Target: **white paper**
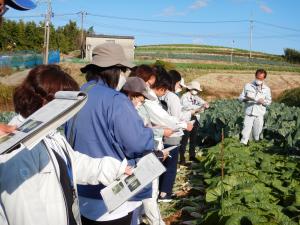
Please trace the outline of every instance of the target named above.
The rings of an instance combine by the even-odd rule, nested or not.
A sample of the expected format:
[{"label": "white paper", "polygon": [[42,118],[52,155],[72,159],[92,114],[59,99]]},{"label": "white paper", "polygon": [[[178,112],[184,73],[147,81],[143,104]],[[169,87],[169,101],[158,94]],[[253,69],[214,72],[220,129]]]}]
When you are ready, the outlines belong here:
[{"label": "white paper", "polygon": [[[69,92],[65,95],[61,91],[60,96],[65,96],[65,98],[56,98],[41,108],[26,119],[23,124],[19,127],[15,133],[10,134],[0,137],[0,155],[12,149],[22,143],[24,145],[29,148],[31,148],[33,143],[37,143],[37,141],[42,139],[46,135],[50,132],[63,124],[68,120],[74,116],[82,107],[85,103],[87,99],[86,93],[78,92]],[[67,95],[71,97],[71,99],[66,99]],[[79,96],[75,100],[74,96]]]},{"label": "white paper", "polygon": [[120,206],[132,197],[148,184],[149,184],[156,178],[166,171],[165,167],[162,164],[152,152],[143,157],[138,161],[137,165],[134,169],[133,174],[129,176],[125,174],[116,180],[111,184],[105,188],[101,190],[101,194],[105,204],[109,212],[111,212]]}]

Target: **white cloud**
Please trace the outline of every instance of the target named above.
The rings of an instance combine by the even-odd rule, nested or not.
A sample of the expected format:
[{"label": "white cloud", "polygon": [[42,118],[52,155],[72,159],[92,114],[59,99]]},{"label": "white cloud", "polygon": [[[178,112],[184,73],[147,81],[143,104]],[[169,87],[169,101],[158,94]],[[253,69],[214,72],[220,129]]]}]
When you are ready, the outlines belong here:
[{"label": "white cloud", "polygon": [[161,14],[159,15],[164,16],[181,16],[186,15],[184,14],[186,13],[177,11],[175,7],[174,6],[170,6],[166,8],[165,8]]},{"label": "white cloud", "polygon": [[206,7],[208,4],[208,0],[196,0],[193,4],[189,6],[189,9],[194,10],[195,10]]},{"label": "white cloud", "polygon": [[271,8],[264,4],[260,4],[260,9],[264,12],[270,14],[274,11],[271,9]]}]

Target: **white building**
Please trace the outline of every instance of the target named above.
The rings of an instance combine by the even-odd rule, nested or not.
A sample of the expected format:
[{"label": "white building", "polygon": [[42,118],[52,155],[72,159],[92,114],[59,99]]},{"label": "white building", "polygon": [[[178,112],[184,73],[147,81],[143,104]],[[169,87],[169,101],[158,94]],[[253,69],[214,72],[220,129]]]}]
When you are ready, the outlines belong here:
[{"label": "white building", "polygon": [[124,36],[104,35],[92,35],[86,37],[86,50],[85,59],[89,61],[93,60],[92,59],[92,51],[97,45],[102,44],[108,42],[119,44],[124,48],[125,54],[128,59],[133,61],[134,60],[134,56],[135,40],[133,36]]}]

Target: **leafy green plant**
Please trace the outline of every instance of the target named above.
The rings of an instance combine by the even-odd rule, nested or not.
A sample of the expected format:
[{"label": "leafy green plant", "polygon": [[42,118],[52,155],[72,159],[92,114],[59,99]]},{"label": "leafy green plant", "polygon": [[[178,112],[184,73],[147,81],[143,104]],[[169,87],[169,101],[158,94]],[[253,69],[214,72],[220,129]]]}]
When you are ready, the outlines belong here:
[{"label": "leafy green plant", "polygon": [[[205,158],[203,162],[205,174],[204,175],[206,187],[206,201],[209,207],[205,212],[202,218],[198,220],[198,224],[208,225],[209,224],[226,224],[230,225],[251,224],[256,225],[269,224],[299,224],[300,220],[299,215],[299,204],[300,166],[299,159],[297,158],[274,154],[275,147],[270,143],[266,141],[258,143],[252,143],[247,147],[240,145],[238,139],[225,139],[224,148],[225,177],[222,183],[221,179],[221,174],[220,145],[211,148],[206,151]],[[221,197],[223,192],[223,200]]]},{"label": "leafy green plant", "polygon": [[[207,141],[212,144],[215,144],[221,141],[221,132],[223,128],[225,137],[239,137],[243,128],[244,110],[244,105],[236,100],[220,100],[211,104],[211,108],[200,115],[200,120],[199,139],[203,142]],[[300,149],[300,108],[296,107],[289,107],[283,104],[277,103],[272,103],[270,107],[269,107],[265,116],[265,122],[263,130],[263,137],[268,140],[273,142],[277,145],[282,147]]]}]

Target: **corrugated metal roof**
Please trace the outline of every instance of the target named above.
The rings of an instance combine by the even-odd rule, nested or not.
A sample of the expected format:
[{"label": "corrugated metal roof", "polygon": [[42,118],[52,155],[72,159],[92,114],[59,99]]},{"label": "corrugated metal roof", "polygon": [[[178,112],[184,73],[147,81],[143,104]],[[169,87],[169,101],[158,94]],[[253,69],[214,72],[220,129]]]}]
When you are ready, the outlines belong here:
[{"label": "corrugated metal roof", "polygon": [[101,34],[99,35],[87,35],[87,37],[100,38],[108,38],[123,39],[135,39],[134,36],[125,36],[111,35],[107,35]]}]

